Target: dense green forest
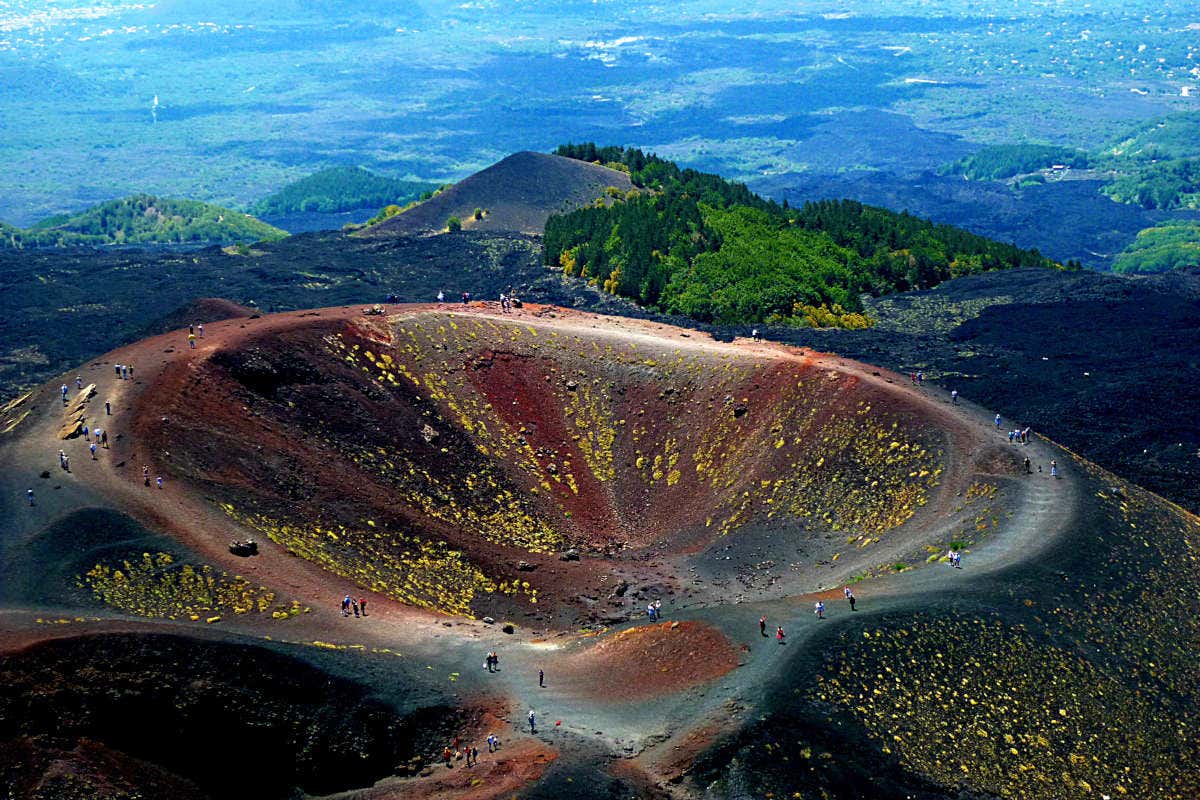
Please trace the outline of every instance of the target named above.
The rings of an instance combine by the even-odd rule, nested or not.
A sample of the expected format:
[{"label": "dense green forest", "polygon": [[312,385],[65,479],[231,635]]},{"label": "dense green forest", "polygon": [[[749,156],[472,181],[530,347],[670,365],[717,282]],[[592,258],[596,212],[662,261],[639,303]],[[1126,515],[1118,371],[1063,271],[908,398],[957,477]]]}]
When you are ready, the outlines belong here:
[{"label": "dense green forest", "polygon": [[942,166],[938,173],[945,175],[960,175],[973,180],[1000,180],[1049,168],[1055,165],[1062,165],[1074,168],[1086,168],[1089,163],[1087,154],[1072,148],[1033,144],[1006,144],[988,146],[973,154]]},{"label": "dense green forest", "polygon": [[1167,160],[1200,156],[1200,112],[1184,112],[1140,123],[1101,151],[1100,156],[1133,161],[1148,162],[1154,160]]},{"label": "dense green forest", "polygon": [[287,232],[271,226],[244,213],[197,201],[165,199],[147,195],[138,195],[100,204],[74,215],[59,215],[43,221],[28,229],[20,229],[5,225],[0,230],[0,247],[11,248],[89,245],[176,244],[189,243],[238,243],[276,240],[288,236]]},{"label": "dense green forest", "polygon": [[341,166],[325,169],[291,184],[255,204],[252,210],[257,216],[273,216],[301,212],[316,212],[329,213],[389,205],[403,205],[437,188],[437,184],[397,179],[378,175],[361,168]]},{"label": "dense green forest", "polygon": [[1135,240],[1115,260],[1112,271],[1122,273],[1148,273],[1163,272],[1179,268],[1200,266],[1200,223],[1187,221],[1172,221],[1141,231]]},{"label": "dense green forest", "polygon": [[1194,209],[1200,207],[1200,158],[1164,161],[1148,164],[1129,174],[1121,175],[1105,186],[1102,191],[1116,201],[1134,204],[1150,209]]},{"label": "dense green forest", "polygon": [[825,201],[794,209],[774,203],[716,175],[689,170],[639,150],[589,144],[559,146],[557,154],[625,169],[641,192],[624,197],[610,197],[569,214],[552,216],[545,227],[545,262],[640,303],[707,322],[863,326],[860,296],[928,288],[950,277],[1019,266],[1059,266],[1037,252],[1003,244],[952,227],[850,201]]}]

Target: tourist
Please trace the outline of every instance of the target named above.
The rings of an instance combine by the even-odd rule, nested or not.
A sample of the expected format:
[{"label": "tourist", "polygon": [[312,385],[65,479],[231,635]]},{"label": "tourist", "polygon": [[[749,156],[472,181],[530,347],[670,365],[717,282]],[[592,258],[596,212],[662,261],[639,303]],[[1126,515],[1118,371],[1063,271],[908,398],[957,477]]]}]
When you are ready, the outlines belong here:
[{"label": "tourist", "polygon": [[61,391],[62,401],[63,405],[66,405],[68,401],[68,387],[65,383],[61,387]]},{"label": "tourist", "polygon": [[89,445],[89,449],[91,456],[91,460],[96,461],[96,450],[97,448],[95,442],[90,442]]},{"label": "tourist", "polygon": [[661,611],[662,603],[661,599],[656,599],[653,603],[655,614],[655,620],[661,620]]},{"label": "tourist", "polygon": [[1050,473],[1052,478],[1058,478],[1058,470],[1056,460],[1052,459],[1050,463]]},{"label": "tourist", "polygon": [[497,741],[496,736],[490,733],[487,737],[488,752],[492,753],[496,750]]},{"label": "tourist", "polygon": [[952,390],[950,394],[951,398],[952,404],[957,405],[958,403],[958,390]]},{"label": "tourist", "polygon": [[539,669],[539,687],[544,687],[544,670]]},{"label": "tourist", "polygon": [[346,595],[343,599],[341,603],[341,611],[343,617],[348,617],[350,613],[350,607],[351,599],[350,595]]},{"label": "tourist", "polygon": [[848,601],[852,611],[856,611],[855,604],[856,606],[856,598],[849,586],[844,587],[844,595]]},{"label": "tourist", "polygon": [[478,756],[479,752],[477,748],[471,745],[471,752],[472,758],[474,765],[478,766]]},{"label": "tourist", "polygon": [[162,476],[156,476],[156,484],[158,489],[163,489],[163,480]]},{"label": "tourist", "polygon": [[367,616],[366,608],[367,602],[366,598],[359,598],[359,606],[363,617]]},{"label": "tourist", "polygon": [[531,709],[528,714],[528,720],[531,734],[536,734],[536,719],[534,710]]},{"label": "tourist", "polygon": [[106,430],[100,431],[100,438],[102,447],[106,449],[108,448],[108,435]]},{"label": "tourist", "polygon": [[1031,462],[1029,458],[1025,456],[1023,463],[1026,474],[1032,474]]},{"label": "tourist", "polygon": [[111,405],[109,401],[106,401],[105,404],[106,415],[111,415]]},{"label": "tourist", "polygon": [[814,611],[816,615],[819,620],[823,620],[824,616],[825,606],[823,602],[819,600],[815,602]]},{"label": "tourist", "polygon": [[923,386],[925,378],[923,370],[917,373],[918,383],[919,385]]},{"label": "tourist", "polygon": [[82,435],[86,441],[90,440],[89,439],[89,428],[85,423],[82,427]]},{"label": "tourist", "polygon": [[194,333],[189,333],[188,337],[188,342],[190,349],[195,349],[196,345],[196,338]]},{"label": "tourist", "polygon": [[[997,430],[1000,430],[1001,426],[1001,416],[998,412],[995,416],[995,425]],[[1012,436],[1010,433],[1010,441],[1012,440]]]},{"label": "tourist", "polygon": [[202,338],[204,337],[204,325],[202,324],[198,324],[197,328],[199,337]]},{"label": "tourist", "polygon": [[759,623],[760,627],[760,634],[763,638],[767,636],[766,631],[766,619],[765,615],[760,617]]},{"label": "tourist", "polygon": [[142,472],[144,486],[149,487],[150,485],[149,466],[144,466]]},{"label": "tourist", "polygon": [[77,390],[82,390],[82,381],[81,376],[77,376],[75,380],[77,388]]},{"label": "tourist", "polygon": [[27,492],[27,496],[28,502],[31,507],[35,505],[34,489],[28,487]]},{"label": "tourist", "polygon": [[351,603],[352,608],[354,616],[357,618],[360,616],[360,610],[359,605],[357,599],[352,598]]},{"label": "tourist", "polygon": [[121,376],[121,364],[114,364],[115,375],[119,380]]},{"label": "tourist", "polygon": [[437,302],[440,308],[444,304],[445,296],[443,291],[439,290],[437,294]]},{"label": "tourist", "polygon": [[780,645],[784,645],[785,634],[784,630],[782,626],[777,626],[776,636],[777,640]]},{"label": "tourist", "polygon": [[1010,444],[1014,444],[1017,435],[1017,431],[1010,430],[1008,433],[1008,439]]}]

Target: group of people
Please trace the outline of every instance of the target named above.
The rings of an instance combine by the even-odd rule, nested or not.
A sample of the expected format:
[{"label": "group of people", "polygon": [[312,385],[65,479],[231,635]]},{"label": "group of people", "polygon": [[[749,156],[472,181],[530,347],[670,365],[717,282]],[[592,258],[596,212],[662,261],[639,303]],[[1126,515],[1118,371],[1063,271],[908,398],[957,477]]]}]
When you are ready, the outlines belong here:
[{"label": "group of people", "polygon": [[485,669],[490,673],[498,670],[498,656],[495,651],[491,651],[486,654],[484,665]]},{"label": "group of people", "polygon": [[957,569],[961,569],[961,552],[955,548],[950,548],[947,553],[946,558],[949,565]]},{"label": "group of people", "polygon": [[204,326],[200,323],[191,323],[188,328],[189,331],[187,339],[189,344],[190,349],[195,349],[196,345],[197,333],[200,339],[204,337]]},{"label": "group of people", "polygon": [[343,617],[349,617],[352,610],[354,618],[367,616],[367,600],[365,597],[359,598],[355,598],[350,594],[346,594],[341,602],[341,613]]},{"label": "group of people", "polygon": [[[127,380],[132,379],[134,372],[134,368],[132,365],[114,364],[114,369],[117,379],[122,380]],[[76,381],[80,381],[78,377]]]},{"label": "group of people", "polygon": [[650,621],[655,622],[661,620],[662,616],[661,611],[662,603],[661,598],[652,602],[647,605],[647,615]]},{"label": "group of people", "polygon": [[[843,590],[844,595],[849,604],[852,611],[856,611],[856,597],[849,586],[845,586]],[[825,616],[826,606],[822,600],[817,600],[814,605],[814,613],[818,620],[824,620]],[[760,635],[767,638],[767,617],[764,615],[759,618]],[[784,644],[786,635],[782,625],[778,625],[775,633],[775,637],[780,644]]]},{"label": "group of people", "polygon": [[925,375],[923,371],[909,372],[910,381],[914,385],[923,385],[925,380]]}]

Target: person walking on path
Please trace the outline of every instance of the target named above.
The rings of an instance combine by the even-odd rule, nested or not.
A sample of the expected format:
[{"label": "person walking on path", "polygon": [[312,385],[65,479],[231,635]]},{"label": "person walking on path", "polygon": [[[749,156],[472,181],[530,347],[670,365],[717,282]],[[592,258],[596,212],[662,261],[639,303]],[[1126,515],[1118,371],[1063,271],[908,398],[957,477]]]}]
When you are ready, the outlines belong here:
[{"label": "person walking on path", "polygon": [[202,323],[197,326],[199,338],[203,338],[204,336],[204,327]]},{"label": "person walking on path", "polygon": [[93,442],[89,444],[89,449],[91,457],[93,461],[97,460],[96,455],[96,444]]},{"label": "person walking on path", "polygon": [[34,489],[28,487],[27,492],[27,496],[28,502],[31,507],[35,505]]},{"label": "person walking on path", "polygon": [[1031,462],[1029,458],[1025,456],[1023,464],[1026,474],[1032,474]]},{"label": "person walking on path", "polygon": [[440,308],[444,304],[445,296],[443,291],[439,290],[437,294],[437,302]]},{"label": "person walking on path", "polygon": [[352,598],[351,603],[354,615],[357,619],[360,615],[360,610],[359,605],[357,599]]},{"label": "person walking on path", "polygon": [[[995,416],[995,422],[996,430],[999,431],[1001,427],[1001,416],[998,412]],[[1010,434],[1010,442],[1012,438]]]},{"label": "person walking on path", "polygon": [[925,379],[924,371],[919,371],[917,374],[918,384],[922,387]]},{"label": "person walking on path", "polygon": [[544,670],[539,669],[539,687],[544,687]]},{"label": "person walking on path", "polygon": [[531,734],[536,734],[536,720],[535,711],[531,709],[528,714],[528,720]]},{"label": "person walking on path", "polygon": [[111,403],[108,401],[105,402],[105,407],[106,415],[111,415]]},{"label": "person walking on path", "polygon": [[844,587],[844,594],[850,605],[852,612],[857,610],[855,607],[856,603],[856,598],[849,586]]},{"label": "person walking on path", "polygon": [[475,766],[479,765],[478,764],[478,756],[479,752],[477,748],[472,745],[471,748],[472,759]]},{"label": "person walking on path", "polygon": [[346,595],[343,599],[341,603],[341,612],[343,617],[348,617],[350,613],[350,602],[351,600],[350,595]]},{"label": "person walking on path", "polygon": [[150,485],[149,467],[144,465],[142,472],[144,486],[149,487]]},{"label": "person walking on path", "polygon": [[489,734],[486,739],[488,747],[488,752],[492,754],[495,750],[495,735],[490,733]]},{"label": "person walking on path", "polygon": [[759,623],[760,629],[760,633],[762,637],[766,637],[766,619],[765,615],[760,617]]},{"label": "person walking on path", "polygon": [[784,644],[785,636],[784,630],[782,626],[777,626],[776,637],[779,644],[782,645]]},{"label": "person walking on path", "polygon": [[1056,460],[1052,459],[1050,463],[1050,473],[1052,478],[1058,478],[1058,470]]},{"label": "person walking on path", "polygon": [[82,434],[85,441],[89,441],[89,428],[85,423],[82,427]]},{"label": "person walking on path", "polygon": [[68,386],[64,383],[61,387],[61,392],[62,402],[64,406],[67,405],[68,399]]},{"label": "person walking on path", "polygon": [[100,432],[101,444],[103,448],[108,449],[108,435],[106,429]]},{"label": "person walking on path", "polygon": [[359,599],[359,606],[363,617],[367,616],[367,609],[366,611],[367,604],[367,600],[365,597]]},{"label": "person walking on path", "polygon": [[188,342],[190,349],[195,349],[196,345],[196,338],[194,333],[189,333],[188,337]]},{"label": "person walking on path", "polygon": [[952,390],[950,394],[953,406],[958,404],[958,390]]},{"label": "person walking on path", "polygon": [[818,600],[815,604],[814,610],[816,615],[819,620],[823,620],[824,618],[825,605],[824,605],[823,601]]},{"label": "person walking on path", "polygon": [[75,380],[77,389],[77,391],[82,390],[82,381],[81,376],[77,376]]},{"label": "person walking on path", "polygon": [[163,478],[160,476],[156,476],[156,484],[158,489],[163,489]]},{"label": "person walking on path", "polygon": [[121,377],[121,366],[123,365],[118,364],[114,364],[115,375],[119,380]]}]

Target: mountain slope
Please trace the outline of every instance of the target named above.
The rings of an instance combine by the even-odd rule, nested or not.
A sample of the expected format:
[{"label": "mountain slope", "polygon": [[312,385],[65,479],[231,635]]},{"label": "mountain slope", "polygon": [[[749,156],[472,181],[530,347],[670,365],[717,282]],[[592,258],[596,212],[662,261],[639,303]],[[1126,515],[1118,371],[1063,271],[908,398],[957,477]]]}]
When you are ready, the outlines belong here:
[{"label": "mountain slope", "polygon": [[[551,214],[564,213],[591,204],[611,187],[623,193],[633,188],[629,176],[618,170],[548,154],[526,151],[508,156],[490,167],[472,175],[426,201],[363,231],[364,236],[405,235],[435,232],[445,229],[450,218],[457,217],[467,229],[487,231],[509,231],[540,234],[544,229],[546,220]],[[476,208],[486,213],[479,219],[474,218]]]}]

